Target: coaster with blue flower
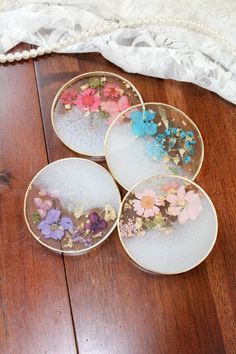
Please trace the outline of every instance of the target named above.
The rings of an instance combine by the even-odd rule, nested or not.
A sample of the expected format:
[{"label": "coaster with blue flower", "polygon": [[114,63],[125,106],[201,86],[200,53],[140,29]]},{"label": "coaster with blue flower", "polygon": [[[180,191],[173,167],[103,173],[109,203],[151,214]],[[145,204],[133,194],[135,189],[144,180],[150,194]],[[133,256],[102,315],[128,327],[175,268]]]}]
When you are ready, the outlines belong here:
[{"label": "coaster with blue flower", "polygon": [[[193,180],[200,170],[203,160],[203,152],[204,150],[202,137],[195,123],[183,112],[169,105],[158,103],[144,103],[130,108],[120,115],[112,125],[107,133],[106,142],[106,158],[113,175],[122,186],[128,190],[138,181],[156,174],[171,174],[183,176]],[[131,112],[129,118],[127,118],[127,112]]]},{"label": "coaster with blue flower", "polygon": [[25,219],[30,231],[39,242],[48,248],[56,252],[75,255],[82,254],[98,245],[106,239],[115,227],[119,208],[120,198],[119,192],[110,174],[102,167],[88,160],[72,158],[68,159],[59,160],[49,165],[39,172],[31,183],[27,191],[25,199]]}]

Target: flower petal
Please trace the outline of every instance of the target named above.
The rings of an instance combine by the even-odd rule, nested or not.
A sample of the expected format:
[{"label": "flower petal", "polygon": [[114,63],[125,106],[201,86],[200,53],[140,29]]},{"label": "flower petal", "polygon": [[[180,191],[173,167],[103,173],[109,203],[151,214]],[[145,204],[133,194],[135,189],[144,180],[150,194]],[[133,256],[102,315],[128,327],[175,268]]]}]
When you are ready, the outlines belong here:
[{"label": "flower petal", "polygon": [[120,98],[117,103],[118,103],[119,110],[120,112],[128,108],[129,106],[130,108],[130,104],[127,96],[125,95],[121,97]]},{"label": "flower petal", "polygon": [[50,235],[51,231],[50,225],[45,221],[42,221],[37,227],[41,232],[42,234],[46,236]]},{"label": "flower petal", "polygon": [[49,209],[49,210],[46,217],[45,221],[49,224],[57,223],[60,217],[61,213],[61,211],[57,209]]},{"label": "flower petal", "polygon": [[187,221],[189,217],[188,218],[188,213],[186,209],[184,209],[179,213],[178,218],[178,220],[180,224],[183,224],[187,222],[185,221]]},{"label": "flower petal", "polygon": [[43,202],[41,198],[34,198],[34,203],[37,208],[42,208],[43,204]]},{"label": "flower petal", "polygon": [[92,213],[90,213],[88,219],[89,217],[89,219],[91,223],[95,223],[99,221],[100,219],[99,215],[97,214],[99,213],[94,212]]},{"label": "flower petal", "polygon": [[62,218],[59,224],[60,224],[61,228],[62,226],[64,230],[69,230],[73,228],[73,223],[71,219],[72,218],[66,217],[62,217]]},{"label": "flower petal", "polygon": [[50,238],[52,238],[56,240],[61,240],[64,235],[64,230],[60,229],[59,229],[52,231],[50,234]]}]

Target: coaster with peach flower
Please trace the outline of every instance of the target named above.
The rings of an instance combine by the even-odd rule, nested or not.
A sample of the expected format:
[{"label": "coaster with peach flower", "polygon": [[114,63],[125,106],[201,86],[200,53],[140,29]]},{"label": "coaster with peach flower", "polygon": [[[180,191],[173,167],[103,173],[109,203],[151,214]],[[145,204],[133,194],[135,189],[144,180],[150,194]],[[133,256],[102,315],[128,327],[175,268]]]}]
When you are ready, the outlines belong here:
[{"label": "coaster with peach flower", "polygon": [[128,190],[137,183],[146,178],[157,175],[170,174],[183,176],[194,181],[201,168],[204,155],[204,147],[201,133],[196,125],[185,113],[174,107],[163,103],[144,103],[129,108],[118,116],[109,129],[105,140],[106,154],[106,159],[111,172],[118,183]]},{"label": "coaster with peach flower", "polygon": [[112,177],[106,169],[92,161],[79,158],[69,158],[56,161],[43,168],[34,178],[30,184],[25,195],[24,210],[25,220],[28,227],[33,236],[44,246],[53,251],[70,255],[80,255],[100,245],[111,233],[116,225],[118,213],[121,201],[119,191]]},{"label": "coaster with peach flower", "polygon": [[132,83],[118,75],[106,72],[92,72],[80,75],[67,82],[60,90],[57,94],[52,105],[51,114],[52,124],[55,131],[60,140],[69,148],[78,153],[92,157],[99,160],[104,158],[104,141],[107,130],[114,119],[123,111],[131,106],[143,102],[139,93]]},{"label": "coaster with peach flower", "polygon": [[126,252],[134,263],[142,269],[152,273],[169,274],[175,274],[185,272],[193,268],[202,262],[208,255],[212,249],[216,241],[218,225],[217,217],[215,209],[209,197],[202,188],[195,183],[182,177],[168,175],[164,176],[157,176],[146,179],[137,184],[128,192],[123,201],[118,223],[118,231],[121,242]]}]

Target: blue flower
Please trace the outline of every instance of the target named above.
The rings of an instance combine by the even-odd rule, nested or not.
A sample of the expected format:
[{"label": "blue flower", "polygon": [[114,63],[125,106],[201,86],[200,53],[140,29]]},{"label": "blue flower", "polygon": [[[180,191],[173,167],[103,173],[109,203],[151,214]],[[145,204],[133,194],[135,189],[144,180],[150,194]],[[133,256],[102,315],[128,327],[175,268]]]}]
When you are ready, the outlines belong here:
[{"label": "blue flower", "polygon": [[146,151],[148,155],[158,160],[159,160],[168,153],[165,151],[165,147],[156,140],[152,141],[154,142],[149,142],[151,141],[146,142]]},{"label": "blue flower", "polygon": [[187,135],[190,137],[193,137],[194,135],[195,134],[191,131],[187,131]]},{"label": "blue flower", "polygon": [[183,140],[186,136],[186,134],[184,130],[183,129],[180,135],[180,136]]},{"label": "blue flower", "polygon": [[132,130],[135,135],[141,137],[147,135],[155,135],[157,132],[157,124],[153,122],[154,117],[155,119],[155,114],[154,112],[146,111],[142,112],[138,111],[134,111],[132,112],[131,113],[130,118],[132,122]]},{"label": "blue flower", "polygon": [[187,164],[191,161],[191,157],[187,155],[183,157],[185,158],[183,159],[185,164]]}]

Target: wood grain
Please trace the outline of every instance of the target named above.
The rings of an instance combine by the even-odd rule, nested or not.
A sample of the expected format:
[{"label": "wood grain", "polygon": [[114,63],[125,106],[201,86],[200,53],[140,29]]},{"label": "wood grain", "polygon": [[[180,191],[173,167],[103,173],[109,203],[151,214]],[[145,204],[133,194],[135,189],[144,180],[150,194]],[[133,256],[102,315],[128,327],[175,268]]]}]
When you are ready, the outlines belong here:
[{"label": "wood grain", "polygon": [[76,353],[76,348],[63,262],[62,257],[49,252],[37,243],[31,236],[24,222],[23,211],[23,200],[26,189],[31,179],[47,162],[47,157],[43,132],[33,62],[29,62],[0,66],[0,171],[7,170],[12,174],[12,179],[9,187],[0,186],[0,242],[1,246],[0,261],[0,350],[1,354],[11,354]]},{"label": "wood grain", "polygon": [[120,244],[116,231],[98,251],[78,258],[65,257],[65,265],[76,335],[80,353],[124,354],[181,353],[208,354],[235,353],[235,300],[233,291],[235,286],[235,212],[236,208],[235,175],[236,139],[235,130],[236,120],[235,107],[214,94],[191,84],[145,77],[124,72],[95,53],[76,55],[55,55],[35,62],[37,82],[49,160],[75,155],[59,141],[52,130],[50,119],[50,110],[53,99],[58,89],[69,79],[81,73],[96,70],[111,71],[122,75],[134,83],[141,93],[145,101],[154,101],[172,104],[186,112],[196,122],[202,133],[205,143],[205,160],[197,181],[209,194],[217,209],[219,220],[219,235],[215,248],[207,260],[195,269],[185,274],[174,276],[153,276],[140,271],[129,261]]}]

